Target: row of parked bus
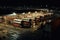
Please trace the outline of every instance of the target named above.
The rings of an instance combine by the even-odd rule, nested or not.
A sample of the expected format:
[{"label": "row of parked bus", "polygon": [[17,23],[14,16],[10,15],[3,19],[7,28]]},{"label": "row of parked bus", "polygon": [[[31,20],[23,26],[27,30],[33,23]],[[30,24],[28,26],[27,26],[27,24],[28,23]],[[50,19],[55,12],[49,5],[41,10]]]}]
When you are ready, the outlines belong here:
[{"label": "row of parked bus", "polygon": [[[24,15],[28,17],[22,18],[21,20],[20,18],[13,18],[13,20],[8,19],[8,18],[12,18],[8,16],[8,18],[5,19],[5,20],[7,21],[7,24],[10,24],[17,27],[27,27],[27,28],[33,27],[33,24],[34,26],[38,25],[40,22],[45,22],[46,23],[46,22],[51,22],[51,19],[53,15],[51,13],[43,13],[43,12],[39,13],[36,12],[36,13],[29,13],[30,14]],[[3,17],[0,18],[0,23],[4,21],[4,18]],[[8,19],[8,20],[6,20],[6,19]],[[21,14],[20,14],[21,15]],[[22,15],[23,16],[23,15]],[[13,17],[13,16],[12,16]],[[31,17],[32,16],[32,17]]]},{"label": "row of parked bus", "polygon": [[19,27],[25,27],[29,28],[33,26],[34,22],[36,26],[37,24],[38,26],[38,23],[46,21],[44,22],[51,22],[52,15],[46,15],[43,17],[44,16],[36,17],[33,19],[28,18],[18,19],[14,19],[11,21],[8,22],[14,26]]}]

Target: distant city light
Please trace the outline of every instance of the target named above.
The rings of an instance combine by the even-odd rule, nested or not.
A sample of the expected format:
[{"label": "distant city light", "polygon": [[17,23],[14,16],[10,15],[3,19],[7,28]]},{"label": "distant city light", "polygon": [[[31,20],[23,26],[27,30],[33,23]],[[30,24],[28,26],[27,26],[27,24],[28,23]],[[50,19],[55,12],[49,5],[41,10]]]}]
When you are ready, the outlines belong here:
[{"label": "distant city light", "polygon": [[47,8],[47,5],[46,6]]},{"label": "distant city light", "polygon": [[42,5],[41,6],[42,8]]},{"label": "distant city light", "polygon": [[50,12],[53,12],[53,10],[50,10]]}]

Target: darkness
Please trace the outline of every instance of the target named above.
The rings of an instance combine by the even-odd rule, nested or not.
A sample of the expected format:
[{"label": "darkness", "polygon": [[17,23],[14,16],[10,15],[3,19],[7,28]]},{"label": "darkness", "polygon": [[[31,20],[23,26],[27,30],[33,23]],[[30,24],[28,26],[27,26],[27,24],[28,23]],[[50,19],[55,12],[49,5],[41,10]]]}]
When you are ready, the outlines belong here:
[{"label": "darkness", "polygon": [[[15,8],[19,7],[18,10],[20,8],[25,9],[30,8],[46,8],[46,4],[47,6],[47,8],[52,8],[50,7],[54,8],[55,7],[60,8],[60,3],[59,5],[60,1],[58,0],[0,0],[0,13],[3,14],[7,14],[12,12],[15,11]],[[42,6],[43,7],[41,7],[41,6]]]},{"label": "darkness", "polygon": [[[21,11],[22,13],[23,11],[27,11],[26,9],[28,8],[46,8],[46,5],[47,5],[47,8],[55,7],[55,8],[60,8],[60,1],[59,0],[0,0],[0,15],[5,15],[5,14],[8,14],[11,13],[15,11],[16,12],[16,11]],[[43,37],[46,33],[51,33],[46,31],[46,32],[44,28],[42,29],[43,30],[43,34],[41,33],[40,29],[38,29],[38,31],[36,31],[35,33],[32,33],[32,34],[30,33],[30,35],[29,35],[29,33],[28,34],[24,34],[24,36],[22,36],[23,38],[22,39],[25,40],[25,38],[27,39],[28,38],[28,40],[30,39],[32,39],[32,40],[37,40],[38,39],[38,40],[42,40],[40,39],[41,35],[43,40],[49,37],[48,37],[45,38]],[[51,37],[51,35],[47,34],[47,36]],[[22,8],[22,10],[18,10],[19,8]],[[36,39],[37,36],[39,37]],[[31,11],[31,10],[28,10],[28,11]],[[16,9],[17,7],[18,9]],[[33,11],[35,11],[34,9]],[[37,34],[36,36],[35,34]],[[33,36],[31,37],[31,35]],[[51,39],[50,37],[49,39]],[[49,25],[49,24],[46,24]],[[42,7],[41,6],[42,5]],[[42,34],[40,35],[40,34]],[[45,34],[43,35],[43,34]],[[35,37],[33,38],[33,37]],[[18,7],[19,7],[19,8]],[[25,10],[24,9],[25,9]],[[23,10],[23,11],[22,10]],[[22,34],[23,35],[23,34]],[[34,34],[34,35],[33,35]],[[29,36],[30,36],[30,37]],[[57,36],[56,36],[57,37]],[[20,38],[20,37],[19,37]],[[24,38],[25,37],[25,38]],[[31,37],[31,38],[30,37]],[[23,38],[24,38],[24,39]],[[20,39],[19,39],[20,40]]]},{"label": "darkness", "polygon": [[28,6],[35,6],[39,7],[37,6],[41,7],[39,6],[44,5],[44,7],[47,3],[48,6],[53,6],[60,7],[60,3],[59,5],[60,1],[58,0],[0,0],[0,6],[25,6],[23,5]]}]

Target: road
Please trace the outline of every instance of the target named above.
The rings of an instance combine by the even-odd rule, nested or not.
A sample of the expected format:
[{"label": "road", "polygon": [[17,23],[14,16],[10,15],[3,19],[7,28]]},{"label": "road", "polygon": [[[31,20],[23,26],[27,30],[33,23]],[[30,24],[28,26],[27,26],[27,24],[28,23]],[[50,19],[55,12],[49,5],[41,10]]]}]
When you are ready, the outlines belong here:
[{"label": "road", "polygon": [[19,35],[24,33],[27,32],[35,32],[33,31],[37,30],[38,26],[37,26],[30,28],[25,28],[15,27],[11,25],[2,23],[0,23],[0,39],[5,40],[10,40],[8,39],[12,40],[11,38],[12,36],[13,40],[17,40],[13,37],[15,37],[19,36]]}]

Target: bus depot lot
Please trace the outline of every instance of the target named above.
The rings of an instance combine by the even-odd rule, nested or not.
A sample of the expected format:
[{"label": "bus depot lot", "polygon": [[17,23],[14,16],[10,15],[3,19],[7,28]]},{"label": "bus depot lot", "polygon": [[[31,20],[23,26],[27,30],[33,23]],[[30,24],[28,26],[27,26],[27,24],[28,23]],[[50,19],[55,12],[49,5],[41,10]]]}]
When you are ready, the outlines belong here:
[{"label": "bus depot lot", "polygon": [[[0,38],[4,40],[8,40],[12,37],[14,38],[19,36],[20,35],[30,31],[31,32],[35,32],[33,31],[37,30],[37,26],[33,28],[34,27],[29,28],[25,28],[15,27],[11,25],[3,24],[5,23],[0,23]],[[13,36],[13,35],[14,35],[15,36]],[[5,36],[5,39],[4,38]]]},{"label": "bus depot lot", "polygon": [[[9,15],[6,15],[2,17],[4,18],[5,21],[3,23],[0,23],[0,28],[2,32],[3,30],[6,30],[8,34],[10,30],[10,31],[13,30],[13,31],[19,31],[19,32],[23,32],[23,31],[32,31],[32,32],[36,30],[40,27],[40,25],[42,24],[42,22],[37,22],[38,25],[35,25],[34,19],[35,19],[35,16],[37,19],[36,21],[38,20],[39,21],[40,19],[39,18],[40,16],[44,17],[44,15],[50,15],[54,13],[46,12],[45,13],[41,11],[40,12],[37,12],[37,11],[34,12],[32,13],[31,12],[28,12],[28,13],[16,14],[17,13],[9,14]],[[29,21],[29,18],[32,19],[32,27],[29,28],[22,28],[20,27],[20,24],[19,24],[22,18],[23,19],[23,21]],[[45,24],[46,21],[43,22]],[[19,19],[18,21],[17,19]],[[18,24],[16,24],[17,22]],[[27,18],[28,18],[28,19]],[[27,20],[26,20],[27,19]],[[38,19],[39,19],[39,20]],[[9,23],[10,22],[10,23]],[[26,23],[25,24],[26,24]]]},{"label": "bus depot lot", "polygon": [[[16,35],[18,35],[28,31],[31,31],[32,32],[36,31],[41,26],[42,22],[39,22],[40,20],[39,17],[42,16],[44,17],[44,15],[50,15],[51,13],[48,14],[47,12],[46,14],[43,14],[43,12],[41,12],[42,14],[40,14],[40,12],[37,12],[35,11],[35,13],[32,13],[31,15],[29,11],[28,14],[22,13],[22,14],[15,14],[15,13],[13,13],[14,15],[12,16],[12,14],[11,15],[5,15],[4,18],[5,21],[0,23],[0,31],[2,32],[0,34],[3,40],[4,37],[6,37],[8,40],[10,36],[15,35],[13,37],[15,36],[16,37]],[[32,27],[29,28],[21,28],[20,24],[19,24],[21,20],[16,20],[16,19],[22,19],[23,18],[24,20],[23,21],[26,21],[29,22],[29,18],[31,18],[32,19],[32,24],[33,24]],[[35,19],[36,16],[37,20],[36,20],[36,24],[38,24],[38,25],[35,25],[35,22],[33,21]],[[43,22],[45,24],[46,23],[46,20]],[[25,19],[28,18],[27,20]],[[17,25],[16,23],[18,23]],[[38,22],[37,21],[38,20]],[[9,22],[11,22],[9,23]],[[5,34],[3,35],[3,34]],[[31,17],[32,16],[32,17]],[[38,19],[39,19],[39,20]],[[26,24],[26,23],[25,24]],[[4,36],[5,35],[5,36]]]},{"label": "bus depot lot", "polygon": [[[15,27],[10,25],[6,25],[6,27],[4,24],[0,23],[0,38],[4,40],[8,40],[10,39],[12,35],[20,35],[21,34],[28,31],[32,31],[31,28],[23,28]],[[17,36],[15,36],[15,37],[16,37]],[[4,38],[5,38],[6,39],[4,39]]]}]

